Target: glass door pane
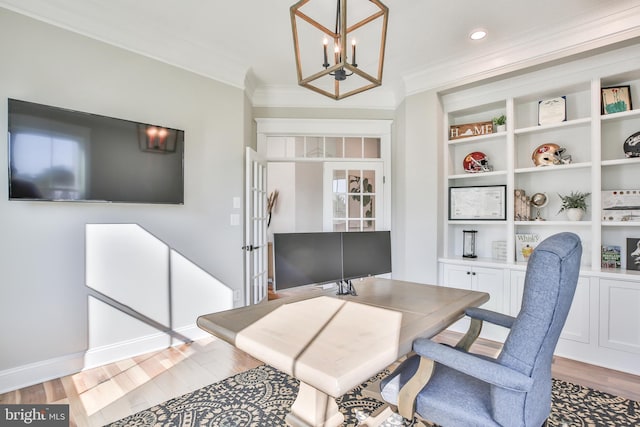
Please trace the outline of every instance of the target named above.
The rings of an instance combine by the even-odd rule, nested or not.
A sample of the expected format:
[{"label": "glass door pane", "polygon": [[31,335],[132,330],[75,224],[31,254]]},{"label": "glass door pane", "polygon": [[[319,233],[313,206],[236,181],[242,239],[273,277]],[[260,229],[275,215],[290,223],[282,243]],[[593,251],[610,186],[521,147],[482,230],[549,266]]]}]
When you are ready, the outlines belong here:
[{"label": "glass door pane", "polygon": [[325,231],[372,231],[377,229],[377,225],[381,219],[378,214],[383,212],[381,205],[384,200],[381,193],[383,172],[381,162],[350,162],[346,163],[325,163],[325,202],[332,207],[325,210],[324,227]]}]

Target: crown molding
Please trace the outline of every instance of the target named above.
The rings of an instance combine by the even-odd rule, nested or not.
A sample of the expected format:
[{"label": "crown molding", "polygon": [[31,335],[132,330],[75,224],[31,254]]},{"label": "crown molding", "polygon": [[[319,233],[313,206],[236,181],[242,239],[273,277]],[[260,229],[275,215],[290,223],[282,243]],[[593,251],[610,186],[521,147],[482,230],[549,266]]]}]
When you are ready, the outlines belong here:
[{"label": "crown molding", "polygon": [[[238,63],[213,45],[201,44],[172,33],[173,42],[169,45],[159,45],[154,37],[125,30],[121,25],[116,32],[110,25],[112,21],[117,20],[118,16],[111,16],[108,11],[95,11],[110,19],[93,21],[85,27],[71,26],[66,22],[86,22],[82,15],[57,7],[53,4],[39,3],[39,12],[35,12],[28,2],[21,2],[0,0],[0,7],[16,13],[73,33],[149,58],[240,89],[245,89],[246,76],[249,72],[249,67]],[[136,40],[136,46],[132,46],[125,41]],[[93,7],[88,3],[85,7]]]},{"label": "crown molding", "polygon": [[537,35],[519,43],[510,43],[503,48],[490,54],[476,57],[465,57],[459,60],[448,58],[429,68],[412,73],[403,76],[405,90],[404,97],[428,90],[444,90],[536,66],[619,43],[640,37],[640,6],[635,6],[626,10],[613,13],[576,26],[566,28],[557,32]]},{"label": "crown molding", "polygon": [[264,86],[256,88],[253,92],[250,98],[254,107],[266,107],[289,108],[299,107],[306,108],[338,108],[361,109],[383,109],[394,110],[397,106],[398,92],[393,90],[392,85],[386,86],[383,82],[382,86],[339,100],[334,100],[309,90],[296,85],[278,86]]}]

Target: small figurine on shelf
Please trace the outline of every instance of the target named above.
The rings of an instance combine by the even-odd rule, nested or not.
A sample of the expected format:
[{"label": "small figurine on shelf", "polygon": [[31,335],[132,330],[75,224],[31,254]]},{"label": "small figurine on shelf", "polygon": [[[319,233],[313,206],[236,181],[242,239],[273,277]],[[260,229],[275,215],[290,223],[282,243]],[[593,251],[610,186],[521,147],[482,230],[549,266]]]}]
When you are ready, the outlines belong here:
[{"label": "small figurine on shelf", "polygon": [[540,209],[544,207],[548,204],[548,196],[544,193],[536,193],[531,196],[530,203],[533,206],[537,208],[537,216],[532,220],[537,221],[545,221],[545,219],[541,216]]}]

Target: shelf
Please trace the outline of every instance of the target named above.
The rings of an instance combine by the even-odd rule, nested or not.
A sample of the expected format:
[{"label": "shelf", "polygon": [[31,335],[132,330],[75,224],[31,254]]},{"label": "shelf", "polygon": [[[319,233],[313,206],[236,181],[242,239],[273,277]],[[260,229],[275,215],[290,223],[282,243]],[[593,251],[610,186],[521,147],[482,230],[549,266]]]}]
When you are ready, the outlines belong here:
[{"label": "shelf", "polygon": [[507,175],[507,171],[490,171],[492,172],[470,173],[469,173],[453,175],[448,176],[448,180],[459,179],[480,178],[480,177],[503,176]]},{"label": "shelf", "polygon": [[604,227],[640,227],[640,221],[604,221],[600,224]]},{"label": "shelf", "polygon": [[484,141],[505,136],[508,132],[504,131],[502,132],[498,132],[486,135],[482,135],[467,137],[460,138],[453,140],[448,140],[448,145],[454,145],[464,143]]},{"label": "shelf", "polygon": [[601,120],[603,121],[616,120],[624,119],[632,117],[640,117],[640,109],[636,109],[636,110],[625,111],[623,112],[611,114],[603,115],[601,115]]},{"label": "shelf", "polygon": [[582,162],[580,163],[572,163],[561,165],[536,166],[532,167],[515,169],[515,174],[522,173],[541,173],[553,171],[572,169],[585,168],[590,168],[593,164],[590,162]]},{"label": "shelf", "polygon": [[438,262],[444,262],[448,264],[467,265],[472,262],[475,266],[492,267],[504,268],[510,265],[507,261],[491,258],[464,258],[461,256],[457,257],[453,256],[451,257],[442,257],[438,258]]},{"label": "shelf", "polygon": [[579,119],[571,120],[554,124],[544,125],[540,125],[517,129],[513,132],[517,135],[522,134],[538,132],[555,129],[576,126],[584,124],[588,124],[591,122],[591,118],[581,118]]},{"label": "shelf", "polygon": [[624,158],[620,159],[606,160],[601,162],[601,166],[605,167],[606,166],[616,166],[634,164],[640,164],[640,158]]},{"label": "shelf", "polygon": [[514,221],[515,226],[566,226],[575,227],[586,226],[590,226],[592,222],[590,221],[564,221],[547,220],[543,221]]},{"label": "shelf", "polygon": [[506,224],[507,220],[447,220],[448,224],[451,225],[495,225]]}]

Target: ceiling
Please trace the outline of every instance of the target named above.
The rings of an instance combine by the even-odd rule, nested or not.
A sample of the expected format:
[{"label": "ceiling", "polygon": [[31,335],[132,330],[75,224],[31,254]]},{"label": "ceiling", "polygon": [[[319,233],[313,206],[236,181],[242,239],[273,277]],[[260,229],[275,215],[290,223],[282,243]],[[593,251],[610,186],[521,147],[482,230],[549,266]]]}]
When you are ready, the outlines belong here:
[{"label": "ceiling", "polygon": [[[619,43],[640,41],[640,0],[430,0],[381,0],[390,10],[382,86],[337,102],[300,87],[297,83],[289,9],[295,0],[221,1],[217,0],[0,0],[0,6],[107,43],[168,63],[246,90],[255,106],[339,106],[373,108],[395,108],[405,96],[431,89],[444,89],[519,70]],[[488,35],[484,40],[473,42],[467,35],[478,26],[487,29]],[[336,0],[311,0],[328,3],[333,9]],[[354,8],[358,0],[350,0],[350,7]],[[359,62],[367,61],[359,55]]]}]

